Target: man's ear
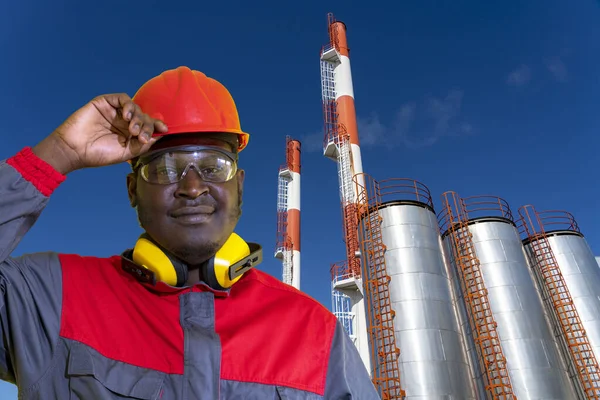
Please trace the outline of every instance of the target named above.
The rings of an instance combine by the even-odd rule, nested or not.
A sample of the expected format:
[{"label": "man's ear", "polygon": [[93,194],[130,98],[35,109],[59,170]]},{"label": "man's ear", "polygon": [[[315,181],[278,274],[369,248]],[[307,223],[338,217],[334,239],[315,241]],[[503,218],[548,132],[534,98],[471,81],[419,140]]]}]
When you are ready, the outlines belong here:
[{"label": "man's ear", "polygon": [[237,172],[236,177],[238,185],[238,200],[240,207],[242,203],[243,190],[245,175],[245,171],[240,169]]},{"label": "man's ear", "polygon": [[137,185],[137,174],[133,172],[132,172],[127,175],[126,183],[127,182],[128,195],[131,207],[135,208],[137,205],[137,197],[136,193]]},{"label": "man's ear", "polygon": [[236,178],[238,181],[238,185],[241,187],[239,188],[243,188],[243,185],[245,177],[245,171],[239,168],[236,174]]}]

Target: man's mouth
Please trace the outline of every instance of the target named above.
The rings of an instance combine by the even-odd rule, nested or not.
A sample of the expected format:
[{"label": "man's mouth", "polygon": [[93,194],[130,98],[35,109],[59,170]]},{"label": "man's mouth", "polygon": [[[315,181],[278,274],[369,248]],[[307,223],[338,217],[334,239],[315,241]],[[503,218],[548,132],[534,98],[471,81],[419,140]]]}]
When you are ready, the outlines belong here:
[{"label": "man's mouth", "polygon": [[180,223],[187,225],[201,224],[207,222],[215,211],[215,207],[202,205],[200,206],[186,207],[180,208],[171,213],[171,216]]},{"label": "man's mouth", "polygon": [[204,205],[198,205],[200,206],[184,207],[180,208],[174,211],[171,215],[175,218],[183,217],[187,216],[196,215],[204,215],[211,214],[215,211],[215,207]]}]

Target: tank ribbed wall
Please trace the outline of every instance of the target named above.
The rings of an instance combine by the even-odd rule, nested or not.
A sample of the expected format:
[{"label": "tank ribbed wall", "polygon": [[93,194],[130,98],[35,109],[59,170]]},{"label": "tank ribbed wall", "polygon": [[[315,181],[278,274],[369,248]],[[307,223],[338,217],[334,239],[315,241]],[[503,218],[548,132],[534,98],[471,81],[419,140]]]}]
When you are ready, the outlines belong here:
[{"label": "tank ribbed wall", "polygon": [[[572,231],[547,232],[547,240],[553,252],[561,274],[567,286],[574,305],[579,315],[580,320],[591,347],[597,360],[600,359],[600,270],[593,254],[586,240],[580,233]],[[543,279],[532,253],[532,246],[530,240],[526,239],[524,243],[528,257],[539,282],[539,286],[543,285]],[[543,298],[547,309],[550,314],[554,311],[546,290]],[[561,328],[555,319],[554,329],[557,335],[561,335]],[[563,347],[563,352],[569,361],[570,356],[567,349]],[[572,375],[576,374],[571,365]]]},{"label": "tank ribbed wall", "polygon": [[480,366],[471,328],[470,327],[464,295],[459,278],[456,272],[456,266],[452,257],[452,251],[450,247],[450,242],[445,235],[441,243],[442,248],[446,265],[448,270],[448,275],[450,280],[453,300],[453,307],[457,315],[457,321],[462,336],[463,344],[469,366],[470,373],[472,384],[476,391],[478,399],[488,399],[485,395],[484,372]]},{"label": "tank ribbed wall", "polygon": [[507,221],[491,220],[470,225],[473,239],[480,261],[493,312],[497,322],[501,343],[507,359],[507,363],[514,391],[518,398],[547,399],[574,399],[575,395],[564,364],[543,307],[540,295],[531,276],[516,226]]},{"label": "tank ribbed wall", "polygon": [[557,210],[538,211],[531,205],[526,205],[519,208],[519,222],[524,246],[545,305],[576,388],[581,399],[600,400],[600,368],[598,360],[598,318],[600,302],[598,295],[600,291],[600,272],[596,267],[592,252],[580,231],[573,215],[565,211]]},{"label": "tank ribbed wall", "polygon": [[[500,199],[492,201],[502,212],[503,217],[493,216],[494,212],[487,209],[489,201],[479,201],[485,205],[483,214],[468,202],[474,198],[468,198],[467,201],[461,200],[474,251],[479,264],[492,315],[497,325],[497,333],[515,397],[519,399],[576,399],[575,392],[548,318],[528,264],[519,234],[507,204]],[[471,360],[476,359],[475,346],[466,315],[467,306],[460,304],[462,327],[467,337],[467,351]],[[446,255],[456,276],[456,263],[452,256],[450,236],[444,231],[443,239]],[[473,364],[474,374],[479,380],[483,378],[480,365]],[[460,288],[458,281],[455,276],[455,286]],[[464,296],[460,293],[460,300],[464,302]]]},{"label": "tank ribbed wall", "polygon": [[424,204],[403,201],[384,203],[378,211],[383,220],[381,226],[383,241],[386,246],[386,256],[387,273],[390,278],[390,299],[395,312],[394,325],[397,344],[401,350],[399,362],[403,385],[407,399],[431,399],[452,398],[468,400],[476,398],[472,386],[466,354],[454,308],[448,273],[441,250],[439,230],[433,209]]}]

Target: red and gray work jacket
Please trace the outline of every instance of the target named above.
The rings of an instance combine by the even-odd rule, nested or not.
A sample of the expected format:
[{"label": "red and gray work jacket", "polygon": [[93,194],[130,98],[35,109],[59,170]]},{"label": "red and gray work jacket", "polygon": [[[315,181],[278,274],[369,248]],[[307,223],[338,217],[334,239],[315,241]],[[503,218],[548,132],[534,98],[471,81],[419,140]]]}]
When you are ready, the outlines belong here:
[{"label": "red and gray work jacket", "polygon": [[310,297],[257,269],[250,270],[229,291],[216,291],[201,283],[179,289],[162,283],[152,285],[138,281],[121,267],[121,256],[103,258],[47,252],[11,257],[11,253],[42,212],[52,193],[66,178],[26,148],[0,164],[0,379],[17,384],[20,399],[95,400],[109,399],[218,400],[334,399],[375,400],[379,397],[353,344],[333,314]]}]

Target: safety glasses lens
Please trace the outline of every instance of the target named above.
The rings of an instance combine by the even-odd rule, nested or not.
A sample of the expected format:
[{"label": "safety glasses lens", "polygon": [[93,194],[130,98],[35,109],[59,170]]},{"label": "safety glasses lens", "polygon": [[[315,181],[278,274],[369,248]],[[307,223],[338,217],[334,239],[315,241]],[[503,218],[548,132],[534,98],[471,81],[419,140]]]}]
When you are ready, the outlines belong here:
[{"label": "safety glasses lens", "polygon": [[216,151],[198,151],[196,152],[176,152],[163,154],[145,164],[141,169],[142,177],[147,181],[152,183],[167,184],[177,182],[183,178],[184,174],[188,173],[189,169],[194,167],[204,181],[215,182],[224,182],[229,180],[235,175],[235,163],[231,158],[226,155]]}]

